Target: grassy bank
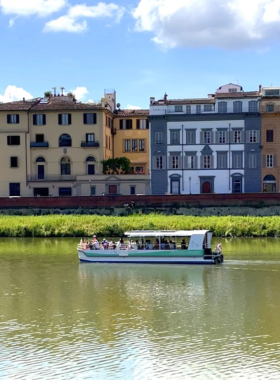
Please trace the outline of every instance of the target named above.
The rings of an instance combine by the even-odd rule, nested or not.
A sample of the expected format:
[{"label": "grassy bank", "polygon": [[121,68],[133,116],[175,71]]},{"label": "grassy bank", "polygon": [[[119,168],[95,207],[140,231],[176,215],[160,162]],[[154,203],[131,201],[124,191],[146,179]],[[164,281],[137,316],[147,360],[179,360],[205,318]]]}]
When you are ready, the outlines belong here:
[{"label": "grassy bank", "polygon": [[94,233],[100,236],[121,236],[126,230],[152,230],[161,229],[165,230],[180,229],[190,230],[195,229],[210,229],[218,237],[253,237],[280,236],[280,217],[246,217],[232,216],[220,217],[216,216],[208,217],[176,216],[167,216],[159,214],[141,215],[137,214],[123,217],[98,216],[82,215],[60,215],[38,216],[0,216],[0,236],[5,237],[79,237],[93,236]]}]

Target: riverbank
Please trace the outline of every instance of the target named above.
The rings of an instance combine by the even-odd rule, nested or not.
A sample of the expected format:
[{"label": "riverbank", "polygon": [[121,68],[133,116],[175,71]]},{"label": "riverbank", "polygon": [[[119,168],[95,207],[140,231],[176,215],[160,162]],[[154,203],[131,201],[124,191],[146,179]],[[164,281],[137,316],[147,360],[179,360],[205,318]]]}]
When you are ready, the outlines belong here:
[{"label": "riverbank", "polygon": [[215,216],[205,217],[200,217],[176,215],[168,216],[161,214],[133,214],[128,216],[123,216],[69,215],[24,216],[0,216],[0,237],[89,237],[93,235],[116,237],[122,236],[125,231],[132,230],[181,230],[208,229],[213,231],[214,236],[221,237],[276,237],[280,236],[280,216],[266,217]]}]

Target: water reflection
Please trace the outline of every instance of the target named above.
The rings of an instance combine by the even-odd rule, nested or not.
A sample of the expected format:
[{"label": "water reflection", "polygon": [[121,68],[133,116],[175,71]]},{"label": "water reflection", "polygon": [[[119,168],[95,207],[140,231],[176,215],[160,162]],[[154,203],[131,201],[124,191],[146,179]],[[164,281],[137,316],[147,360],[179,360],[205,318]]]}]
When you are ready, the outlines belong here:
[{"label": "water reflection", "polygon": [[[137,265],[105,264],[78,264],[75,239],[3,239],[0,244],[0,378],[9,379],[172,379],[277,379],[279,371],[280,329],[278,321],[280,309],[278,292],[280,288],[280,262],[277,239],[258,239],[222,241],[227,258],[223,266]],[[266,260],[260,261],[264,255]]]}]

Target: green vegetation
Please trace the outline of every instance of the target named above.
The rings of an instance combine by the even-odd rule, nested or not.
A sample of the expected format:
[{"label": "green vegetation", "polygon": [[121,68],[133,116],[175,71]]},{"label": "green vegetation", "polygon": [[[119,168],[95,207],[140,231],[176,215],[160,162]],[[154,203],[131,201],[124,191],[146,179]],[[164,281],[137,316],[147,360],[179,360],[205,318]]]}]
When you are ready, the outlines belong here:
[{"label": "green vegetation", "polygon": [[160,214],[132,214],[132,215],[120,217],[116,216],[78,215],[58,215],[36,216],[0,216],[0,236],[7,237],[84,237],[96,234],[100,236],[121,236],[126,230],[154,230],[158,229],[167,230],[174,230],[210,229],[218,237],[264,237],[269,236],[273,237],[280,236],[280,217],[248,217],[232,216],[220,217],[216,216],[208,217],[180,216],[167,216]]},{"label": "green vegetation", "polygon": [[130,170],[130,165],[131,163],[129,159],[125,157],[118,157],[116,158],[110,158],[106,160],[101,161],[101,162],[103,165],[103,173],[115,173],[119,172],[128,173]]}]

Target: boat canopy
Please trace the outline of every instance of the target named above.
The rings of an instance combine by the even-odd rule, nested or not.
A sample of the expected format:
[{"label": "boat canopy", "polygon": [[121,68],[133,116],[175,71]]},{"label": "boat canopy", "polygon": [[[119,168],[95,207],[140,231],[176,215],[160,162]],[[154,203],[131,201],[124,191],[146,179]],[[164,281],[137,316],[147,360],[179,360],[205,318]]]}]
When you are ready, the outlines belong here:
[{"label": "boat canopy", "polygon": [[201,235],[205,236],[206,233],[211,232],[208,230],[188,230],[190,231],[184,230],[138,230],[134,231],[128,231],[123,234],[129,237],[181,237],[189,237],[193,235]]}]

